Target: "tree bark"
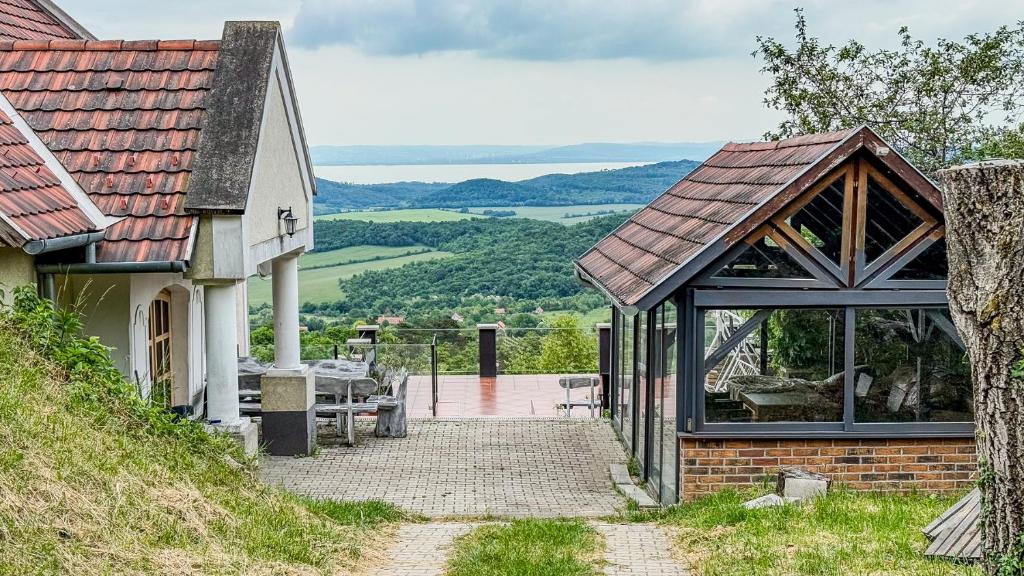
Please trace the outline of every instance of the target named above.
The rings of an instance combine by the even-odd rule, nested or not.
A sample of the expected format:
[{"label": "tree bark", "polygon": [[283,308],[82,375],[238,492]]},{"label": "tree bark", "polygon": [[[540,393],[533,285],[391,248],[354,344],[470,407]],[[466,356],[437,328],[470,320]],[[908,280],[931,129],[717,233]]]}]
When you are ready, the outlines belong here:
[{"label": "tree bark", "polygon": [[1024,401],[1024,377],[1021,363],[1024,356],[1024,161],[988,161],[941,171],[949,263],[948,292],[951,314],[966,346],[972,367],[979,462],[979,480],[983,501],[983,542],[986,570],[995,575],[1003,565],[1004,574],[1024,574]]}]

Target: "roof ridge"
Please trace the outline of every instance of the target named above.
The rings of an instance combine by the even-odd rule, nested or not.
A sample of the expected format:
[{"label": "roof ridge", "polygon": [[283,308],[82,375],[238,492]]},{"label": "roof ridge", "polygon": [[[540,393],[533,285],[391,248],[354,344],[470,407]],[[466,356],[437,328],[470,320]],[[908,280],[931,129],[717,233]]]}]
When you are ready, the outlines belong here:
[{"label": "roof ridge", "polygon": [[127,50],[138,51],[175,51],[220,50],[221,40],[180,39],[174,40],[92,40],[56,39],[42,40],[0,40],[0,51],[115,51]]},{"label": "roof ridge", "polygon": [[728,142],[722,147],[721,151],[738,152],[750,152],[819,145],[837,142],[842,140],[860,128],[858,126],[844,129],[821,133],[803,134],[778,140],[741,142]]}]

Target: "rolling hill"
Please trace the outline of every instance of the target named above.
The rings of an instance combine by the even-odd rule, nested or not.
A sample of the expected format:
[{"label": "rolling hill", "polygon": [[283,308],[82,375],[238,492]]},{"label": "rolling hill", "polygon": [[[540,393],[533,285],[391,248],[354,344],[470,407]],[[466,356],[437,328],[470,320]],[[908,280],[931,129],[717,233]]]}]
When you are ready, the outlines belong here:
[{"label": "rolling hill", "polygon": [[453,208],[495,206],[555,206],[581,204],[644,204],[668,188],[700,164],[696,161],[678,160],[619,169],[571,174],[551,174],[517,182],[488,179],[474,179],[454,184],[409,182],[361,185],[317,179],[318,193],[314,210],[319,214],[370,208]]}]

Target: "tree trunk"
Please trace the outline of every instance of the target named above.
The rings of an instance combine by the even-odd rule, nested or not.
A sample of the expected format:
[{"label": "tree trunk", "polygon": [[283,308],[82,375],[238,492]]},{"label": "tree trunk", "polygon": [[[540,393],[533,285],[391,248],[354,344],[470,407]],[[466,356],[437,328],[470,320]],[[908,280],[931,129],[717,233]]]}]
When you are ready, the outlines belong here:
[{"label": "tree trunk", "polygon": [[949,265],[948,292],[952,317],[966,345],[972,368],[979,458],[979,480],[983,501],[983,541],[986,570],[995,575],[1002,565],[1006,574],[1024,574],[1024,402],[1024,281],[1024,161],[991,161],[945,170],[939,173],[943,189]]}]

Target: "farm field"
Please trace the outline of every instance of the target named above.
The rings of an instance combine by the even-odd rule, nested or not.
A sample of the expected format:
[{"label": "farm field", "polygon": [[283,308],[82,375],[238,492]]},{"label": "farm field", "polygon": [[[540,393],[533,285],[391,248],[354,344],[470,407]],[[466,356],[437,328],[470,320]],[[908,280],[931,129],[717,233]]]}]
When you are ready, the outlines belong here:
[{"label": "farm field", "polygon": [[413,222],[434,222],[463,220],[482,216],[445,210],[429,208],[430,209],[405,209],[391,210],[357,211],[329,214],[323,214],[315,216],[315,220],[357,220],[383,223],[404,221]]},{"label": "farm field", "polygon": [[400,246],[394,247],[390,246],[362,245],[321,252],[308,253],[301,256],[299,262],[300,269],[307,269],[315,267],[334,266],[356,262],[363,262],[376,259],[381,260],[403,256],[421,252],[430,249],[424,246]]},{"label": "farm field", "polygon": [[[351,277],[362,272],[370,270],[380,270],[399,267],[407,263],[429,260],[448,257],[451,253],[440,251],[432,251],[424,253],[413,254],[372,261],[346,264],[308,270],[299,270],[299,303],[333,301],[343,298],[338,285],[338,280]],[[249,305],[254,306],[272,302],[272,283],[270,278],[264,279],[253,277],[248,282]],[[355,247],[311,255],[325,257],[329,254],[369,247]],[[379,247],[371,247],[378,251],[395,250],[395,248]],[[401,247],[401,251],[418,250],[414,247]],[[337,253],[333,257],[338,258]]]},{"label": "farm field", "polygon": [[475,207],[467,209],[473,214],[482,215],[484,210],[512,210],[516,212],[517,217],[551,221],[568,225],[590,220],[595,215],[565,218],[565,214],[592,214],[596,212],[612,211],[617,212],[637,210],[643,206],[639,204],[596,204],[592,205],[540,206],[483,207]]}]

